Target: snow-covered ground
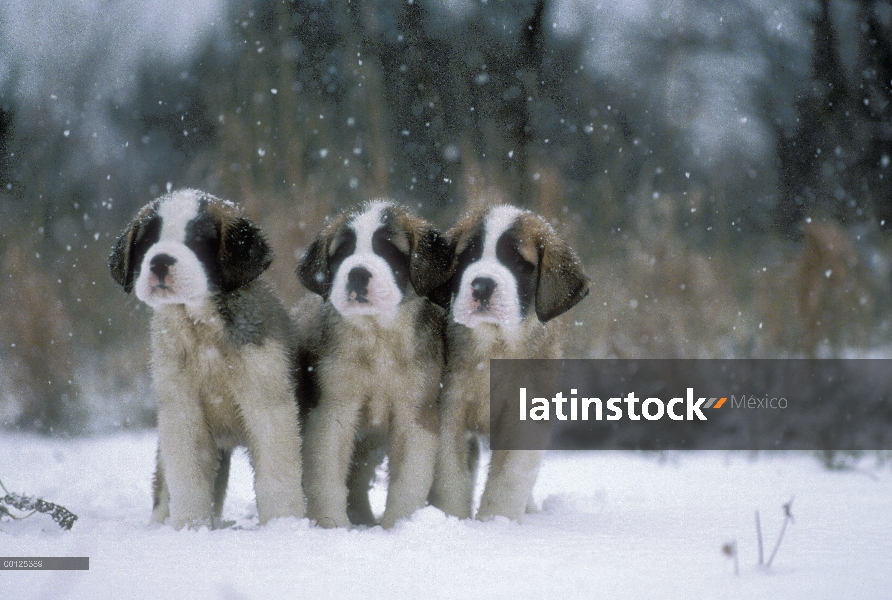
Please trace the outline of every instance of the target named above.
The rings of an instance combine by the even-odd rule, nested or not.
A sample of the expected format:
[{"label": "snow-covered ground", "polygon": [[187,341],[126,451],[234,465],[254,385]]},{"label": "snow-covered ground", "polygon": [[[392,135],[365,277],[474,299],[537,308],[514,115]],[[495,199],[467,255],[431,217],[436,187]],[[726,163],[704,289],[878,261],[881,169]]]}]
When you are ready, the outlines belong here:
[{"label": "snow-covered ground", "polygon": [[[149,526],[150,484],[156,443],[154,433],[122,433],[93,439],[65,440],[6,434],[0,436],[0,477],[10,491],[37,495],[73,510],[80,517],[70,532],[62,531],[45,515],[0,523],[0,556],[89,556],[90,571],[0,571],[0,595],[10,598],[344,598],[706,598],[892,598],[892,470],[865,463],[861,471],[826,471],[815,458],[802,454],[681,453],[662,456],[613,452],[548,453],[535,492],[543,510],[518,522],[499,521],[484,523],[459,521],[429,507],[392,530],[323,530],[292,518],[261,527],[257,525],[249,468],[243,453],[236,459],[223,518],[234,523],[220,530],[176,531],[169,527]],[[783,522],[782,505],[793,497],[793,517],[770,571],[758,568],[754,510],[760,510],[767,558]],[[740,576],[721,547],[736,540],[739,550]],[[373,502],[381,509],[384,490],[376,487]]]}]

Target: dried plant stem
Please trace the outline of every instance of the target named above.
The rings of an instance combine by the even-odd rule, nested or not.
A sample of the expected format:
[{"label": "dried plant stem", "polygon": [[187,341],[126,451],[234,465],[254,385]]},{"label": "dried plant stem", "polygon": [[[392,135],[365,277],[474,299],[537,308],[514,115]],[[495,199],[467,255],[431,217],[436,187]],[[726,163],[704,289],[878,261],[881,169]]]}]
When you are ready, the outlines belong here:
[{"label": "dried plant stem", "polygon": [[[17,518],[26,518],[37,512],[47,514],[64,529],[70,530],[74,523],[79,518],[64,507],[44,500],[41,498],[34,498],[20,494],[14,493],[10,493],[0,480],[0,487],[6,495],[0,498],[0,503],[11,506],[19,510],[26,511],[31,511],[30,514]],[[4,506],[4,513],[13,516]]]},{"label": "dried plant stem", "polygon": [[792,499],[783,506],[785,515],[784,521],[776,544],[766,565],[766,568],[770,567],[777,553],[785,533],[785,531],[789,522],[793,521],[793,517],[791,513],[791,507],[793,499]]},{"label": "dried plant stem", "polygon": [[764,564],[763,543],[760,521],[760,515],[758,509],[755,513],[755,518],[756,528],[758,547],[758,556],[759,560],[758,563],[760,566]]},{"label": "dried plant stem", "polygon": [[739,562],[736,541],[734,544],[734,551],[733,555],[734,563],[734,572],[735,576],[739,576]]}]

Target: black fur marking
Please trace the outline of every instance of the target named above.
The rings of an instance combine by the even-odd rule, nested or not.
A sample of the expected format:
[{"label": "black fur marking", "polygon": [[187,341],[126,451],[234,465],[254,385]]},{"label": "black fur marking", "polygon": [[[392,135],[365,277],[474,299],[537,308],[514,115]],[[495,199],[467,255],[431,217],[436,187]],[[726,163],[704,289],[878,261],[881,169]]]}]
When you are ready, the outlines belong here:
[{"label": "black fur marking", "polygon": [[221,230],[216,264],[220,271],[220,286],[223,291],[230,292],[248,284],[254,280],[269,267],[273,259],[273,254],[263,235],[257,227],[246,218],[238,217],[232,222],[221,226]]},{"label": "black fur marking", "polygon": [[193,251],[205,270],[211,289],[218,289],[221,285],[222,276],[217,259],[220,247],[220,227],[206,210],[207,201],[202,200],[199,206],[198,215],[186,225],[184,244]]},{"label": "black fur marking", "polygon": [[460,290],[461,283],[464,273],[468,267],[482,257],[483,247],[483,231],[481,227],[470,239],[466,247],[459,255],[456,262],[456,269],[451,280],[451,299],[454,299]]},{"label": "black fur marking", "polygon": [[132,239],[131,246],[127,260],[127,271],[126,282],[124,286],[126,292],[130,294],[136,280],[139,276],[143,259],[150,248],[159,241],[162,223],[160,216],[153,211],[150,217],[143,222],[134,224],[135,230]]},{"label": "black fur marking", "polygon": [[388,264],[392,272],[397,285],[401,292],[405,292],[406,286],[409,281],[409,257],[396,246],[392,240],[393,234],[387,225],[376,230],[372,237],[372,246],[373,252],[384,259]]},{"label": "black fur marking", "polygon": [[519,241],[516,223],[500,236],[496,244],[496,257],[514,276],[516,280],[521,316],[526,317],[530,308],[534,305],[537,285],[537,267],[523,258],[519,251]]},{"label": "black fur marking", "polygon": [[330,292],[330,288],[333,282],[334,277],[344,260],[350,256],[355,252],[357,239],[355,231],[349,227],[343,227],[339,232],[333,241],[329,251],[330,257],[328,263],[328,269],[325,275],[325,286],[327,291]]},{"label": "black fur marking", "polygon": [[448,281],[451,274],[451,267],[454,251],[449,241],[434,228],[430,228],[423,231],[421,235],[416,237],[415,246],[410,250],[411,258],[409,263],[410,273],[410,280],[418,295],[426,296],[436,303],[440,304],[438,298],[438,288]]}]

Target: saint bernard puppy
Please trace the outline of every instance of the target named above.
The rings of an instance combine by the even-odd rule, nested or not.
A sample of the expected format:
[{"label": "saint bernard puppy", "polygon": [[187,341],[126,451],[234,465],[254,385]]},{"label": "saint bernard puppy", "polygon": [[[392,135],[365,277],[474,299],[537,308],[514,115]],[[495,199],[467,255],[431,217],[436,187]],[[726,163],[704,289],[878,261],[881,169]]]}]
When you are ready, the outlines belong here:
[{"label": "saint bernard puppy", "polygon": [[343,527],[352,524],[373,525],[375,521],[367,496],[375,468],[387,453],[389,474],[386,507],[380,524],[387,529],[425,505],[433,478],[438,436],[438,397],[444,360],[445,312],[425,296],[445,281],[452,256],[449,246],[430,224],[389,201],[375,201],[346,212],[328,224],[304,254],[297,272],[300,281],[312,292],[300,306],[298,321],[301,343],[301,402],[305,417],[304,442],[304,481],[308,516],[324,527]]},{"label": "saint bernard puppy", "polygon": [[[447,335],[447,364],[441,396],[441,434],[435,481],[430,502],[454,517],[470,518],[479,448],[476,435],[490,433],[489,359],[559,358],[560,349],[557,331],[547,322],[570,309],[588,294],[589,283],[581,269],[579,257],[540,216],[514,207],[502,205],[467,215],[446,236],[455,249],[454,274],[439,295],[449,307]],[[495,450],[477,516],[481,520],[499,516],[518,519],[528,505],[543,451]]]},{"label": "saint bernard puppy", "polygon": [[151,332],[152,375],[158,398],[159,443],[155,476],[152,521],[163,523],[169,518],[175,528],[213,526],[213,518],[219,519],[226,491],[231,453],[236,446],[246,446],[254,471],[257,508],[261,524],[281,516],[304,517],[305,503],[301,486],[301,451],[294,371],[296,329],[285,309],[259,276],[272,263],[272,253],[260,230],[233,204],[196,190],[179,190],[145,205],[118,239],[108,260],[112,276],[128,293],[135,290],[137,298],[152,307]]}]

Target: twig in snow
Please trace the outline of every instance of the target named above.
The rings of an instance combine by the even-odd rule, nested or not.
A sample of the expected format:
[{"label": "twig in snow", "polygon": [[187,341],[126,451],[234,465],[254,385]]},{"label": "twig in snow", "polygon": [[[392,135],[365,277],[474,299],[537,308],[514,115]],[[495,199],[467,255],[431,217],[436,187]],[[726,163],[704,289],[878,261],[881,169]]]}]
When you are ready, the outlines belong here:
[{"label": "twig in snow", "polygon": [[784,513],[785,517],[778,539],[770,557],[766,565],[766,569],[770,567],[775,557],[780,545],[787,527],[788,523],[794,521],[793,515],[791,513],[791,506],[793,501],[793,497],[789,502],[783,505]]},{"label": "twig in snow", "polygon": [[756,528],[758,547],[759,566],[764,564],[763,544],[759,513],[758,509],[755,513],[755,518]]},{"label": "twig in snow", "polygon": [[739,568],[737,546],[736,540],[726,543],[722,548],[722,552],[731,558],[733,558],[734,564],[734,572],[735,576],[739,576]]},{"label": "twig in snow", "polygon": [[29,514],[22,517],[16,517],[10,513],[8,509],[4,506],[0,505],[0,514],[5,514],[15,518],[26,518],[32,515],[36,512],[47,514],[64,529],[70,530],[78,517],[73,513],[64,507],[44,500],[41,498],[34,498],[20,494],[10,493],[0,480],[0,486],[5,494],[0,500],[1,503],[11,506],[19,510],[27,511],[31,511]]}]

